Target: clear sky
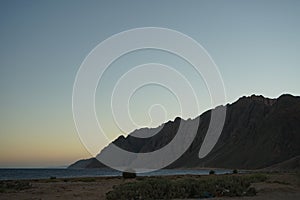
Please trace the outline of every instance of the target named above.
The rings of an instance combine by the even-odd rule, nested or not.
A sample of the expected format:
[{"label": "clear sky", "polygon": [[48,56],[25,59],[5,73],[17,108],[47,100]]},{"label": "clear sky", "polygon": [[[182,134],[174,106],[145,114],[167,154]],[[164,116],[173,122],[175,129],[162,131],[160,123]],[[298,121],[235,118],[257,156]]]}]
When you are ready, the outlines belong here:
[{"label": "clear sky", "polygon": [[[198,41],[209,53],[218,66],[225,85],[228,102],[232,102],[244,95],[261,94],[267,97],[277,97],[285,92],[300,96],[299,76],[300,76],[300,1],[294,0],[198,0],[178,1],[174,0],[164,1],[129,0],[85,1],[68,0],[62,1],[28,1],[0,0],[0,160],[0,167],[41,167],[66,165],[81,158],[86,158],[90,155],[81,143],[76,131],[72,116],[72,91],[76,73],[87,54],[100,42],[112,35],[128,29],[147,26],[170,28],[186,34]],[[141,126],[148,124],[147,117],[141,117],[144,111],[137,102],[151,103],[147,94],[161,94],[161,102],[167,99],[171,101],[166,118],[158,119],[155,125],[181,114],[169,94],[163,97],[164,92],[156,87],[145,89],[144,93],[136,93],[136,104],[132,105],[134,116]],[[179,61],[161,52],[148,51],[127,56],[127,61],[116,63],[115,69],[122,65],[160,60],[181,65]],[[204,85],[200,82],[198,90],[202,94],[201,111],[211,108]],[[112,139],[120,133],[110,126],[106,117],[97,112],[99,119],[107,123],[107,130],[113,132]],[[103,109],[101,91],[97,96],[97,110]],[[187,118],[195,116],[183,116]]]}]

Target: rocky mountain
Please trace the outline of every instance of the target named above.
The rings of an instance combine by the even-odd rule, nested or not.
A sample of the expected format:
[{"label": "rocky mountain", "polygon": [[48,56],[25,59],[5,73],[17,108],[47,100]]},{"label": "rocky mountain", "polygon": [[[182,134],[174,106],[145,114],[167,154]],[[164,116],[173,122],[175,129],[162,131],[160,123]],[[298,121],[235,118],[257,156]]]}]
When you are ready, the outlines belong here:
[{"label": "rocky mountain", "polygon": [[[170,168],[187,168],[202,167],[225,168],[250,169],[256,169],[265,168],[291,159],[300,155],[300,97],[296,97],[291,95],[283,95],[276,99],[271,99],[260,96],[253,95],[249,97],[243,97],[231,104],[227,104],[226,119],[222,133],[217,143],[209,154],[204,159],[199,159],[198,154],[209,125],[212,109],[199,116],[200,121],[196,137],[190,146],[180,158],[167,167]],[[169,143],[174,137],[181,122],[187,121],[176,117],[175,121],[170,121],[155,129],[144,128],[133,132],[126,137],[122,136],[116,139],[113,143],[126,150],[133,152],[150,152],[159,149]],[[106,167],[94,158],[78,161],[70,166],[70,168],[91,168]],[[139,134],[150,135],[159,129],[159,132],[153,136],[148,138],[137,138],[132,135]]]}]

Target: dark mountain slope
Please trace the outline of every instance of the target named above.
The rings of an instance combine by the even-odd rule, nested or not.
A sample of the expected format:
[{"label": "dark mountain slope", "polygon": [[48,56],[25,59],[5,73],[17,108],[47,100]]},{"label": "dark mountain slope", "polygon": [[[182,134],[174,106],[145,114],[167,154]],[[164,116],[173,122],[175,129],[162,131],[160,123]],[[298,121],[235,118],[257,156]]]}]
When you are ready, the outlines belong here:
[{"label": "dark mountain slope", "polygon": [[201,127],[196,139],[192,145],[196,148],[185,155],[172,165],[178,167],[187,162],[189,167],[194,167],[198,166],[209,167],[239,168],[252,169],[262,168],[280,162],[284,161],[300,154],[300,147],[299,143],[300,135],[300,98],[288,95],[284,95],[276,100],[267,99],[260,96],[252,96],[248,98],[242,98],[233,104],[227,106],[227,116],[222,134],[218,142],[212,152],[205,158],[201,160],[197,159],[197,154],[201,144]]},{"label": "dark mountain slope", "polygon": [[[197,134],[195,139],[187,151],[176,161],[169,166],[169,168],[200,167],[234,168],[253,169],[264,168],[284,161],[300,155],[300,98],[289,95],[283,95],[276,99],[270,99],[259,96],[252,95],[251,97],[243,97],[234,103],[227,105],[227,113],[224,127],[221,136],[212,151],[203,159],[198,158],[199,151],[209,125],[210,119],[211,111],[207,111],[200,116],[200,122]],[[133,133],[126,137],[121,136],[113,142],[123,149],[135,152],[150,152],[164,146],[170,142],[174,137],[182,119],[176,118],[173,122],[169,121],[161,127],[159,133],[149,138],[140,138],[132,137]],[[95,159],[91,159],[89,164],[85,165],[85,168],[104,166]],[[145,128],[138,130],[142,134],[149,135],[153,131],[158,130]],[[80,161],[71,166],[69,167],[76,167],[80,166]]]}]

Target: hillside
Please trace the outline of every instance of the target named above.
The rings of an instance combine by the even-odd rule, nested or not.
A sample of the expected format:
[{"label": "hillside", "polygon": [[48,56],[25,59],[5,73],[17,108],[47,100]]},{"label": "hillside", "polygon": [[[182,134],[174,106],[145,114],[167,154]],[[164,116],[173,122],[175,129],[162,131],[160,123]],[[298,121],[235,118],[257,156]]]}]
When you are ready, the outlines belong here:
[{"label": "hillside", "polygon": [[[211,109],[199,116],[200,122],[196,137],[191,145],[188,149],[178,160],[171,164],[168,168],[184,168],[203,167],[226,168],[251,169],[256,169],[265,168],[285,161],[300,155],[300,97],[296,97],[291,95],[283,95],[276,99],[271,99],[260,96],[253,95],[249,97],[243,97],[231,104],[227,104],[227,114],[223,130],[221,136],[212,151],[203,159],[198,159],[198,154],[209,124],[210,119]],[[158,149],[169,143],[175,135],[181,121],[185,123],[186,121],[177,117],[175,120],[165,123],[159,133],[149,138],[138,138],[131,136],[134,132],[125,137],[121,136],[112,142],[125,150],[135,152],[150,152]],[[86,160],[78,161],[70,166],[70,168],[89,168],[106,167],[93,158]],[[136,130],[143,134],[150,134],[155,129],[142,128],[144,129]]]}]

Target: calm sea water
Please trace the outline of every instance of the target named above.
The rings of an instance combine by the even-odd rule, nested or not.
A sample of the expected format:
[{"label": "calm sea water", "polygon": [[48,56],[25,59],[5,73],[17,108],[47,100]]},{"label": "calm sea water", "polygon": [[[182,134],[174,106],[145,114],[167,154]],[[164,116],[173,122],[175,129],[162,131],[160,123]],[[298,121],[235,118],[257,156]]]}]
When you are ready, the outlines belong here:
[{"label": "calm sea water", "polygon": [[[51,177],[62,178],[87,177],[92,177],[115,176],[121,176],[121,172],[113,170],[107,169],[0,169],[0,180],[8,180],[31,179],[46,179]],[[138,176],[145,176],[168,175],[183,175],[188,174],[199,175],[208,174],[210,170],[168,170],[166,169],[148,173],[138,174]],[[231,170],[215,170],[216,174],[220,174],[231,173]]]}]

